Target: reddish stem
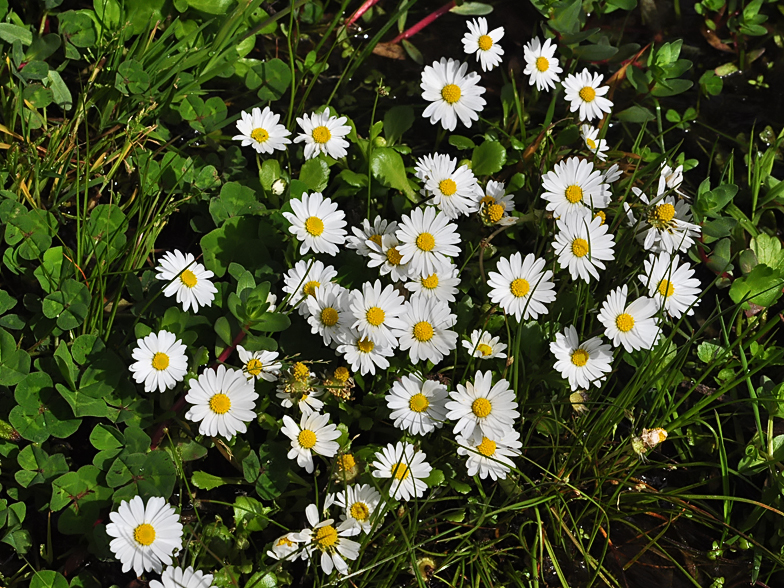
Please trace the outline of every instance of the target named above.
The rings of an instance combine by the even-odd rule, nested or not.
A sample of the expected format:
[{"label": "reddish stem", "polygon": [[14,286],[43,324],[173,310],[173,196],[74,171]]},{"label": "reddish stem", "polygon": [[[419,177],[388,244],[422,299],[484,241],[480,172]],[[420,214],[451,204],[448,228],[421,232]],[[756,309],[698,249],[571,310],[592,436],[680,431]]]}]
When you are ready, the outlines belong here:
[{"label": "reddish stem", "polygon": [[395,44],[414,35],[429,25],[442,15],[448,12],[456,5],[455,0],[452,0],[399,35],[388,44]]},{"label": "reddish stem", "polygon": [[345,27],[348,28],[353,24],[366,12],[374,5],[380,0],[366,0],[352,15],[345,23]]}]

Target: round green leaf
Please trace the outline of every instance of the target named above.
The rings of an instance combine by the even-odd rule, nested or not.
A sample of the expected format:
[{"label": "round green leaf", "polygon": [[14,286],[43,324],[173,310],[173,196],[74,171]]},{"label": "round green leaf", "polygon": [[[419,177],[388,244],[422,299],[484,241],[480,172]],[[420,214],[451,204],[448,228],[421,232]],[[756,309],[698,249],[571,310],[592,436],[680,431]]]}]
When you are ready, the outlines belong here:
[{"label": "round green leaf", "polygon": [[0,329],[0,382],[6,386],[14,386],[23,380],[29,372],[31,361],[29,354],[21,349],[17,349],[16,341],[12,335],[4,329]]},{"label": "round green leaf", "polygon": [[482,176],[494,174],[501,170],[506,161],[506,149],[498,141],[487,141],[474,148],[472,156],[472,170],[476,176]]},{"label": "round green leaf", "polygon": [[150,78],[139,62],[133,59],[129,59],[120,64],[115,79],[115,87],[124,94],[137,94],[145,92],[150,87]]},{"label": "round green leaf", "polygon": [[58,572],[51,570],[42,570],[36,572],[32,578],[30,584],[30,588],[68,588],[68,582],[64,576]]},{"label": "round green leaf", "polygon": [[254,89],[259,88],[257,95],[260,100],[265,101],[273,101],[281,98],[288,88],[291,82],[291,71],[288,64],[279,59],[275,58],[253,66],[246,75],[245,84],[250,89]]},{"label": "round green leaf", "polygon": [[87,287],[82,283],[72,279],[66,279],[63,284],[61,290],[48,295],[44,300],[42,306],[43,314],[48,318],[57,320],[57,325],[60,329],[67,330],[73,329],[81,325],[87,315],[91,298]]}]

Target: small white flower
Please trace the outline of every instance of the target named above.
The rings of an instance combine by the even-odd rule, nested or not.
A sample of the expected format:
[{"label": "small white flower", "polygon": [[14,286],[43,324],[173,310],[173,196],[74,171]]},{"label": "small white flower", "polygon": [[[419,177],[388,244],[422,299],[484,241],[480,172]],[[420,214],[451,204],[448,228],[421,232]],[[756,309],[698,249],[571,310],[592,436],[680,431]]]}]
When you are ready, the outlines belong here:
[{"label": "small white flower", "polygon": [[524,58],[526,65],[523,73],[529,76],[529,85],[536,85],[539,91],[547,90],[555,88],[556,83],[560,81],[558,74],[562,72],[558,59],[554,57],[557,46],[552,43],[551,39],[545,39],[544,43],[540,44],[538,37],[535,37],[524,46]]},{"label": "small white flower", "polygon": [[498,43],[504,35],[504,28],[500,27],[488,32],[488,25],[487,21],[483,16],[473,21],[468,21],[467,23],[469,30],[462,39],[465,53],[470,55],[475,53],[483,71],[489,71],[501,63],[504,52],[502,47]]},{"label": "small white flower", "polygon": [[437,206],[450,219],[455,219],[461,215],[466,215],[478,209],[478,202],[483,194],[472,171],[465,165],[457,167],[458,159],[436,153],[428,162],[421,158],[417,164],[418,174],[427,175],[421,194],[429,198],[426,204]]},{"label": "small white flower", "polygon": [[251,145],[260,154],[271,154],[275,150],[286,150],[285,145],[292,142],[288,138],[291,134],[284,125],[278,123],[280,115],[273,113],[267,105],[263,111],[257,107],[252,109],[251,114],[241,111],[241,120],[237,121],[237,128],[240,133],[231,138],[235,140],[240,140],[243,147]]},{"label": "small white flower", "polygon": [[679,255],[672,256],[666,252],[660,252],[658,256],[652,254],[644,263],[644,273],[638,276],[639,280],[648,288],[648,293],[671,317],[678,318],[684,314],[693,315],[693,306],[697,303],[701,290],[700,280],[694,277],[694,271],[687,262],[681,265]]},{"label": "small white flower", "polygon": [[363,220],[362,227],[351,227],[352,235],[347,236],[345,247],[349,249],[355,249],[357,253],[363,256],[369,256],[370,249],[366,241],[371,241],[381,247],[383,235],[393,235],[397,229],[397,222],[384,220],[380,216],[376,216],[372,226],[367,219]]},{"label": "small white flower", "polygon": [[297,541],[304,542],[307,555],[311,554],[316,550],[321,551],[320,563],[324,573],[330,575],[335,568],[340,574],[348,574],[348,566],[344,559],[355,560],[359,557],[359,543],[347,538],[353,534],[353,524],[345,521],[335,528],[333,519],[320,520],[318,509],[315,504],[310,504],[306,509],[306,517],[311,527],[293,535]]},{"label": "small white flower", "polygon": [[209,574],[205,574],[201,571],[197,571],[191,566],[183,570],[181,567],[168,566],[164,571],[161,577],[161,581],[153,580],[149,583],[149,588],[211,588],[212,585],[213,575]]},{"label": "small white flower", "polygon": [[421,87],[423,91],[422,97],[430,103],[423,112],[423,116],[430,119],[431,124],[441,123],[442,127],[447,130],[452,131],[456,128],[458,116],[465,126],[470,128],[473,120],[478,120],[478,112],[482,111],[486,103],[481,96],[486,89],[478,85],[480,78],[474,71],[466,75],[468,65],[452,59],[448,59],[444,57],[438,62],[434,62],[432,66],[425,66],[422,75]]},{"label": "small white flower", "polygon": [[514,419],[521,415],[517,410],[518,405],[515,399],[515,393],[510,389],[508,380],[501,379],[493,386],[492,381],[492,371],[477,371],[474,383],[466,382],[465,386],[458,384],[457,391],[450,392],[451,401],[446,404],[448,420],[457,420],[454,430],[454,435],[462,435],[467,438],[472,436],[475,430],[494,439],[504,437],[507,431],[513,428]]},{"label": "small white flower", "polygon": [[624,174],[616,162],[608,168],[602,172],[602,182],[608,185],[612,184],[618,180]]},{"label": "small white flower", "polygon": [[256,419],[255,402],[258,396],[254,389],[253,380],[249,380],[241,370],[228,369],[222,364],[214,370],[210,368],[204,370],[197,379],[190,381],[190,390],[184,399],[192,405],[184,417],[199,424],[199,434],[213,436],[221,435],[228,440],[238,433],[245,433],[247,429],[246,424]]},{"label": "small white flower", "polygon": [[157,273],[155,277],[160,280],[168,282],[163,291],[164,296],[169,297],[176,295],[176,303],[183,303],[183,310],[188,311],[191,307],[195,313],[200,306],[210,306],[217,289],[209,279],[214,275],[212,271],[206,270],[203,265],[195,261],[194,257],[190,252],[184,255],[178,250],[165,253],[156,269]]},{"label": "small white flower", "polygon": [[302,243],[299,254],[304,255],[312,250],[316,253],[326,253],[334,256],[340,251],[339,246],[345,243],[346,236],[345,225],[346,227],[345,215],[330,198],[324,198],[321,193],[315,192],[310,195],[306,193],[302,195],[301,200],[293,199],[289,201],[293,213],[283,212],[283,216],[290,222],[289,232],[295,235]]},{"label": "small white flower", "polygon": [[287,533],[274,541],[271,550],[267,551],[267,555],[277,560],[284,560],[295,561],[298,559],[307,559],[308,555],[307,550],[302,549],[298,546],[297,533]]},{"label": "small white flower", "polygon": [[386,397],[388,408],[392,411],[390,416],[394,421],[394,426],[408,432],[413,435],[423,435],[431,432],[436,428],[441,428],[446,418],[446,410],[445,406],[448,395],[446,386],[436,381],[424,379],[415,375],[407,375],[394,382]]},{"label": "small white flower", "polygon": [[291,408],[296,404],[303,415],[320,412],[323,407],[323,403],[319,398],[326,390],[317,384],[316,374],[312,372],[304,362],[296,362],[288,369],[288,377],[277,386],[276,397],[281,400],[281,405],[285,408]]},{"label": "small white flower", "polygon": [[236,346],[240,360],[243,364],[242,370],[248,379],[263,379],[267,381],[272,382],[278,378],[281,367],[281,362],[277,360],[279,353],[270,351],[249,351],[240,345]]},{"label": "small white flower", "polygon": [[404,299],[395,289],[393,285],[388,285],[382,290],[381,280],[377,280],[372,285],[369,281],[363,284],[362,291],[356,290],[351,292],[350,310],[353,314],[355,321],[351,327],[376,344],[397,348],[398,343],[391,329],[402,328],[404,324],[399,317],[405,310]]},{"label": "small white flower", "polygon": [[532,253],[527,255],[524,260],[520,253],[514,253],[508,258],[500,258],[497,265],[498,272],[488,272],[488,284],[492,289],[489,295],[493,303],[499,304],[504,311],[515,316],[518,321],[522,320],[535,319],[541,314],[545,314],[549,311],[545,305],[555,300],[555,287],[552,281],[553,274],[551,270],[544,270],[545,260],[541,258],[536,258]]},{"label": "small white flower", "polygon": [[456,441],[458,445],[457,454],[467,456],[466,465],[469,476],[479,475],[482,480],[489,476],[492,480],[505,479],[508,472],[515,466],[511,458],[521,455],[522,444],[519,440],[520,435],[515,429],[509,429],[502,437],[491,437],[475,432],[473,436],[468,437],[461,435],[456,435]]},{"label": "small white flower", "polygon": [[490,225],[499,224],[504,225],[511,224],[515,219],[508,214],[515,209],[514,195],[505,193],[505,183],[489,180],[485,190],[486,193],[480,202],[479,216],[486,224]]},{"label": "small white flower", "polygon": [[591,74],[586,68],[584,70],[575,75],[570,73],[562,82],[565,90],[565,99],[571,103],[570,108],[571,113],[579,110],[579,117],[581,121],[589,121],[595,118],[601,119],[604,113],[611,112],[613,103],[604,97],[609,90],[609,86],[601,86],[603,75],[595,73]]},{"label": "small white flower", "polygon": [[450,329],[456,323],[456,315],[451,314],[448,303],[431,298],[415,297],[405,303],[405,311],[400,317],[404,326],[393,331],[399,342],[401,351],[409,350],[409,358],[412,363],[417,363],[422,360],[428,360],[434,364],[438,363],[455,348],[458,335]]},{"label": "small white flower", "polygon": [[612,367],[613,356],[611,346],[603,343],[599,337],[593,337],[580,344],[575,326],[567,326],[562,334],[557,332],[555,342],[550,342],[550,350],[556,358],[555,369],[559,371],[562,377],[568,379],[572,390],[587,389],[593,384],[598,388],[606,378]]},{"label": "small white flower", "polygon": [[606,152],[609,148],[606,139],[599,139],[598,137],[600,130],[589,124],[582,124],[580,128],[581,130],[581,136],[590,152],[603,161],[607,158]]},{"label": "small white flower", "polygon": [[314,469],[313,454],[320,455],[326,457],[333,457],[341,446],[335,441],[341,434],[333,423],[329,423],[329,414],[321,414],[313,412],[309,414],[303,414],[299,425],[288,415],[283,415],[283,426],[281,430],[291,441],[291,448],[286,456],[290,459],[296,459],[299,466],[304,467],[307,473],[313,473]]},{"label": "small white flower", "polygon": [[144,382],[145,392],[152,392],[156,389],[160,392],[174,388],[178,382],[182,381],[187,372],[187,358],[185,354],[186,347],[174,334],[161,329],[157,334],[151,333],[142,339],[137,339],[137,347],[133,350],[132,357],[137,361],[129,367],[137,384]]},{"label": "small white flower", "polygon": [[411,280],[405,284],[406,289],[412,292],[413,297],[430,297],[447,302],[454,302],[460,280],[458,276],[458,267],[450,263],[438,267],[435,271],[428,275],[422,275],[416,276]]},{"label": "small white flower", "polygon": [[401,244],[398,249],[403,256],[402,263],[410,263],[412,272],[417,275],[430,275],[443,266],[452,264],[450,258],[458,255],[460,250],[458,246],[460,239],[456,225],[449,222],[447,216],[442,212],[437,213],[432,207],[428,207],[424,210],[417,208],[412,210],[410,214],[403,217],[396,235]]},{"label": "small white flower", "polygon": [[287,271],[284,277],[284,292],[291,295],[288,303],[293,307],[298,307],[300,316],[308,316],[309,311],[306,301],[307,297],[315,296],[316,289],[329,282],[338,275],[333,266],[325,266],[320,260],[300,260],[293,268]]},{"label": "small white flower", "polygon": [[[645,194],[637,187],[631,189],[648,208],[646,216],[637,223],[631,208],[628,204],[624,203],[628,224],[636,229],[636,237],[646,250],[656,254],[662,252],[672,253],[676,251],[686,252],[694,243],[693,237],[697,237],[701,232],[701,227],[693,223],[689,205],[681,199],[677,199],[670,195],[664,196],[664,190],[651,202]],[[661,189],[665,182],[660,182]]]},{"label": "small white flower", "polygon": [[658,305],[653,299],[642,296],[627,306],[627,286],[624,285],[611,291],[601,308],[597,319],[605,326],[605,334],[612,342],[615,347],[622,345],[629,352],[638,349],[649,349],[653,347],[661,333],[655,315],[658,310]]},{"label": "small white flower", "polygon": [[568,269],[573,280],[582,279],[590,284],[591,277],[599,280],[599,275],[597,269],[607,269],[603,262],[614,260],[614,249],[615,243],[612,235],[608,233],[608,225],[604,223],[603,218],[599,216],[591,218],[576,214],[560,218],[556,221],[559,232],[555,236],[553,246],[558,257],[558,262],[561,267]]},{"label": "small white flower", "polygon": [[421,451],[416,451],[414,446],[408,443],[397,442],[396,445],[389,444],[380,451],[375,454],[376,461],[371,465],[375,468],[371,475],[376,478],[387,479],[392,479],[389,495],[394,499],[407,501],[413,497],[421,498],[427,489],[427,485],[423,480],[430,475],[432,468],[426,461],[426,455]]},{"label": "small white flower", "polygon": [[471,333],[470,340],[463,340],[462,345],[473,357],[481,359],[505,358],[508,356],[503,352],[508,346],[504,343],[500,343],[500,336],[493,337],[489,332],[481,330],[475,330]]},{"label": "small white flower", "polygon": [[399,242],[394,235],[387,234],[383,236],[381,245],[378,245],[373,241],[368,240],[367,245],[370,252],[369,255],[368,267],[379,267],[380,275],[389,275],[394,283],[400,281],[404,282],[408,280],[410,276],[410,265],[402,263],[402,256],[398,251]]},{"label": "small white flower", "polygon": [[346,288],[334,283],[328,283],[316,289],[314,297],[307,297],[308,309],[309,313],[308,322],[312,328],[312,333],[321,335],[325,346],[342,343],[345,331],[353,320],[349,305],[350,293]]},{"label": "small white flower", "polygon": [[611,196],[608,185],[603,182],[603,177],[600,171],[595,170],[591,162],[574,157],[557,163],[554,169],[543,176],[542,183],[544,190],[542,198],[547,201],[546,209],[553,212],[556,217],[563,217],[577,213],[585,214],[587,209],[603,209],[608,206]]},{"label": "small white flower", "polygon": [[182,547],[182,525],[179,521],[179,516],[163,497],[151,497],[145,506],[143,499],[139,495],[128,501],[122,501],[117,511],[109,514],[111,522],[106,527],[106,534],[113,538],[108,546],[122,564],[122,572],[126,573],[132,568],[138,577],[146,571],[162,572],[163,564],[170,565],[172,561],[171,555]]},{"label": "small white flower", "polygon": [[332,504],[336,504],[342,508],[341,521],[351,524],[351,532],[347,535],[356,535],[362,532],[369,534],[372,530],[374,524],[379,525],[382,519],[377,519],[373,514],[378,510],[383,511],[385,505],[381,500],[381,495],[371,486],[364,484],[359,486],[347,486],[344,491],[328,495],[325,499],[325,510],[329,508]]},{"label": "small white flower", "polygon": [[354,372],[358,371],[363,376],[369,374],[374,375],[377,367],[383,370],[389,367],[389,362],[386,358],[394,354],[393,348],[386,344],[377,344],[360,333],[355,329],[349,329],[346,335],[345,343],[338,346],[337,352],[343,356]]},{"label": "small white flower", "polygon": [[662,163],[662,168],[660,174],[659,186],[658,193],[660,194],[667,189],[674,190],[674,192],[682,197],[687,196],[684,192],[680,190],[683,180],[683,165],[679,165],[677,168],[673,169],[669,166]]},{"label": "small white flower", "polygon": [[321,113],[313,113],[296,119],[303,132],[295,138],[294,143],[305,142],[304,156],[306,160],[314,158],[323,153],[335,159],[339,159],[346,156],[349,143],[343,138],[351,132],[351,127],[347,125],[347,118],[330,116],[329,111],[325,110]]}]

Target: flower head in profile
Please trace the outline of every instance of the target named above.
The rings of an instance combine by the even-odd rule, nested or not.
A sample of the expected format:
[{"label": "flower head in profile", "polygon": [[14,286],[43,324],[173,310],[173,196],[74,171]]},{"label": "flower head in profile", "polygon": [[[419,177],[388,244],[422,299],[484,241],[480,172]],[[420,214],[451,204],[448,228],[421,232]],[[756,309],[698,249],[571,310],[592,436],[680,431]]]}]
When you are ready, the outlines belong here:
[{"label": "flower head in profile", "polygon": [[487,20],[483,17],[478,18],[467,22],[469,31],[462,38],[463,47],[466,54],[476,54],[477,59],[480,63],[483,71],[489,71],[501,63],[504,52],[502,47],[498,43],[504,35],[504,27],[499,27],[488,32],[488,25]]},{"label": "flower head in profile", "polygon": [[448,395],[446,386],[436,381],[424,379],[416,375],[407,375],[394,382],[386,397],[387,405],[391,412],[390,416],[394,421],[394,426],[408,432],[413,435],[423,435],[431,432],[436,428],[441,428],[446,418],[446,410],[445,406]]},{"label": "flower head in profile", "polygon": [[298,559],[307,559],[308,555],[307,551],[298,545],[298,533],[287,533],[278,538],[273,542],[271,550],[267,551],[267,555],[277,560],[285,560],[294,561]]},{"label": "flower head in profile", "polygon": [[535,85],[539,91],[554,89],[556,84],[560,81],[559,75],[562,71],[558,59],[555,57],[556,45],[552,43],[551,39],[545,39],[544,44],[540,43],[538,37],[535,37],[524,46],[524,58],[526,65],[523,73],[529,76],[529,85]]},{"label": "flower head in profile", "polygon": [[237,128],[240,134],[231,138],[235,140],[240,140],[243,147],[252,146],[260,154],[271,154],[275,150],[286,150],[285,145],[292,141],[288,138],[291,134],[284,125],[278,123],[280,115],[273,113],[267,105],[263,111],[257,107],[252,109],[251,113],[241,112],[241,118],[237,123]]},{"label": "flower head in profile", "polygon": [[161,329],[158,333],[151,333],[142,339],[137,339],[137,347],[133,350],[132,357],[137,361],[129,367],[137,383],[144,383],[145,392],[152,392],[156,390],[160,392],[174,388],[178,382],[182,381],[187,371],[186,347],[174,334]]},{"label": "flower head in profile", "polygon": [[603,75],[591,72],[585,69],[577,74],[570,74],[562,81],[565,91],[565,99],[570,102],[570,112],[579,111],[579,117],[581,121],[589,121],[595,118],[601,119],[604,113],[611,112],[613,104],[610,100],[604,97],[609,90],[609,86],[601,86]]},{"label": "flower head in profile", "polygon": [[488,284],[492,289],[489,294],[492,302],[499,305],[509,314],[513,314],[518,321],[531,318],[535,319],[541,314],[545,314],[549,311],[545,305],[555,300],[555,286],[552,280],[553,274],[551,270],[545,270],[545,259],[537,258],[532,253],[523,258],[519,252],[513,254],[508,258],[500,258],[497,266],[498,272],[488,272]]},{"label": "flower head in profile", "polygon": [[295,138],[294,143],[305,142],[305,160],[314,158],[323,153],[335,159],[339,159],[346,156],[349,143],[343,138],[350,133],[351,127],[347,125],[347,117],[330,116],[329,111],[325,110],[321,113],[306,114],[302,117],[296,119],[303,132]]},{"label": "flower head in profile", "polygon": [[397,229],[397,222],[384,220],[381,216],[376,216],[371,226],[371,224],[368,219],[364,219],[361,227],[352,227],[351,230],[353,234],[348,236],[345,243],[346,248],[356,250],[359,255],[365,256],[369,256],[370,252],[368,241],[375,243],[379,248],[382,244],[382,240],[385,235],[393,235]]},{"label": "flower head in profile", "polygon": [[421,451],[417,451],[413,445],[409,443],[397,442],[396,445],[389,444],[380,451],[375,454],[376,461],[372,464],[374,469],[371,476],[382,479],[391,479],[391,485],[389,489],[389,495],[394,499],[407,501],[414,497],[421,498],[427,489],[427,485],[423,480],[430,475],[432,468],[426,460],[426,455]]},{"label": "flower head in profile", "polygon": [[605,334],[612,342],[615,347],[622,346],[629,352],[639,349],[651,349],[657,341],[660,334],[660,327],[655,316],[659,308],[657,303],[653,299],[646,297],[641,297],[627,305],[627,286],[625,284],[609,293],[599,312],[598,319],[605,327]]},{"label": "flower head in profile", "polygon": [[482,221],[488,225],[500,225],[504,226],[512,224],[517,220],[508,214],[515,209],[514,195],[505,193],[505,187],[504,183],[491,180],[486,184],[485,194],[481,199],[479,205],[479,214]]},{"label": "flower head in profile", "polygon": [[457,391],[450,392],[451,401],[447,402],[447,419],[457,421],[454,430],[455,435],[462,435],[467,438],[472,436],[477,431],[492,438],[501,438],[513,427],[514,421],[520,414],[517,409],[514,391],[509,388],[509,382],[502,378],[493,386],[492,381],[492,371],[477,371],[474,382],[467,381],[465,385],[457,384]]},{"label": "flower head in profile", "polygon": [[478,112],[482,111],[486,103],[481,96],[486,90],[477,84],[481,78],[475,73],[466,74],[468,65],[452,59],[448,59],[444,57],[439,62],[435,62],[430,66],[425,66],[422,75],[421,87],[423,91],[422,97],[430,103],[422,114],[426,118],[430,118],[431,124],[441,123],[442,127],[447,130],[452,131],[456,128],[458,117],[465,126],[470,128],[473,120],[478,120]]},{"label": "flower head in profile", "polygon": [[563,333],[556,333],[556,341],[550,343],[550,350],[556,358],[555,369],[559,371],[562,377],[567,378],[572,390],[587,389],[593,384],[597,387],[601,387],[601,382],[605,380],[612,367],[613,356],[611,346],[603,343],[599,337],[593,337],[580,344],[576,328],[570,325],[564,329]]},{"label": "flower head in profile", "polygon": [[270,382],[275,381],[278,377],[281,367],[281,362],[277,360],[279,353],[271,351],[249,351],[240,345],[236,346],[240,360],[243,364],[242,370],[248,379],[263,379]]},{"label": "flower head in profile", "polygon": [[163,291],[164,296],[168,297],[175,296],[176,302],[183,304],[183,310],[188,311],[191,307],[195,313],[202,306],[210,306],[217,289],[209,279],[214,275],[212,271],[207,270],[203,265],[197,262],[191,253],[184,254],[177,249],[161,257],[159,264],[156,268],[157,273],[155,277],[159,280],[168,282]]},{"label": "flower head in profile", "polygon": [[347,538],[354,533],[354,525],[346,520],[336,528],[333,519],[320,520],[318,509],[315,504],[309,504],[305,511],[307,519],[311,527],[293,535],[296,541],[302,542],[308,555],[313,553],[317,550],[321,552],[320,563],[324,574],[331,574],[334,569],[341,574],[348,574],[348,566],[345,560],[356,560],[359,555],[359,543]]},{"label": "flower head in profile", "polygon": [[519,440],[520,436],[516,430],[509,428],[502,437],[494,437],[475,432],[472,436],[456,435],[456,441],[458,445],[457,454],[467,457],[466,464],[469,476],[479,475],[482,480],[489,476],[492,480],[505,479],[507,474],[514,466],[513,458],[520,455],[522,444]]},{"label": "flower head in profile", "polygon": [[179,567],[169,566],[164,570],[160,581],[152,580],[149,584],[150,588],[211,588],[213,577],[210,573],[205,575],[202,571],[195,571],[192,565],[184,569]]},{"label": "flower head in profile", "polygon": [[599,135],[600,129],[596,128],[589,124],[582,124],[580,128],[582,138],[590,152],[603,161],[607,158],[606,152],[609,148],[606,139],[599,139]]},{"label": "flower head in profile", "polygon": [[470,340],[463,340],[461,345],[474,357],[480,359],[507,358],[507,356],[504,352],[508,345],[500,342],[500,336],[493,337],[489,332],[482,330],[475,330],[471,333]]},{"label": "flower head in profile", "polygon": [[334,456],[340,447],[336,440],[342,434],[337,430],[335,425],[329,422],[329,415],[313,412],[309,414],[302,414],[299,425],[290,417],[284,414],[282,431],[291,441],[291,448],[288,454],[288,459],[295,459],[300,467],[304,467],[307,473],[313,473],[314,469],[313,454],[329,457]]},{"label": "flower head in profile", "polygon": [[324,198],[321,193],[315,192],[310,195],[304,193],[300,200],[292,199],[290,203],[293,213],[283,212],[283,216],[290,222],[289,232],[295,235],[302,243],[299,254],[304,255],[312,250],[316,253],[325,253],[335,256],[339,251],[339,246],[345,243],[346,236],[345,225],[346,227],[345,215],[330,198]]},{"label": "flower head in profile", "polygon": [[209,368],[204,370],[197,379],[190,381],[190,389],[184,400],[192,405],[185,416],[188,420],[199,423],[199,434],[213,436],[220,435],[229,440],[237,433],[246,433],[247,424],[256,418],[255,401],[258,397],[253,384],[242,371],[228,368],[221,364],[215,369]]}]

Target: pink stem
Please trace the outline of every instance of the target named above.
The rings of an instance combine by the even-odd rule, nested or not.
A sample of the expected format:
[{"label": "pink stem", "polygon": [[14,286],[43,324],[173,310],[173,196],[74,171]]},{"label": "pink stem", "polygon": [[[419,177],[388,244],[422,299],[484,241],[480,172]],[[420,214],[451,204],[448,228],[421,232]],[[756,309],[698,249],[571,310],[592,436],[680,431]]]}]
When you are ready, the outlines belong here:
[{"label": "pink stem", "polygon": [[366,0],[354,13],[345,23],[345,27],[348,28],[353,24],[366,12],[374,5],[380,0]]},{"label": "pink stem", "polygon": [[438,18],[452,9],[455,5],[455,0],[452,0],[426,17],[399,35],[389,43],[392,44],[396,44],[405,39],[407,39],[429,25]]}]

